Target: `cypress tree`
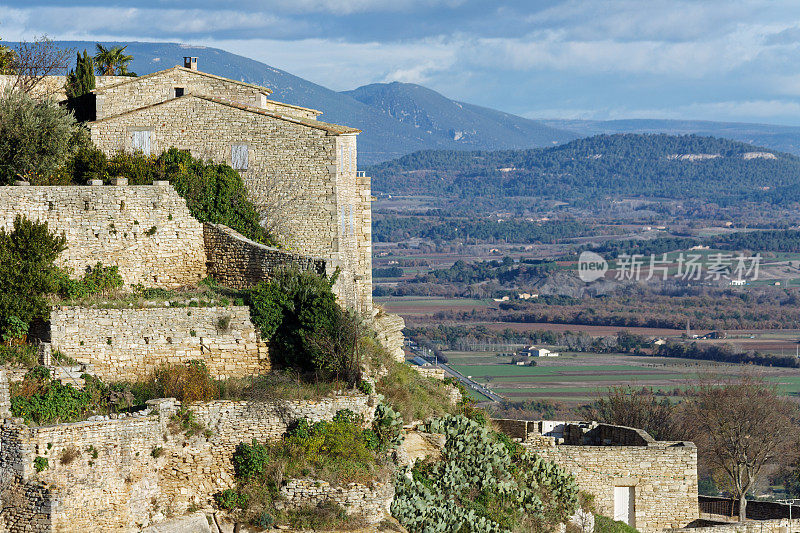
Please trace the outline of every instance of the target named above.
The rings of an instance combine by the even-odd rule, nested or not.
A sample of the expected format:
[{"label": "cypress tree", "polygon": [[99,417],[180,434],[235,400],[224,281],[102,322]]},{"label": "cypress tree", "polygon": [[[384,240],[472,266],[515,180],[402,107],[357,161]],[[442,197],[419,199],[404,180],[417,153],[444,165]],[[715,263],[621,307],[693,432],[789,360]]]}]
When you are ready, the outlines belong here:
[{"label": "cypress tree", "polygon": [[95,87],[95,80],[93,59],[85,49],[82,56],[80,52],[77,55],[76,68],[68,74],[65,88],[67,97],[71,99],[79,97],[92,91]]}]

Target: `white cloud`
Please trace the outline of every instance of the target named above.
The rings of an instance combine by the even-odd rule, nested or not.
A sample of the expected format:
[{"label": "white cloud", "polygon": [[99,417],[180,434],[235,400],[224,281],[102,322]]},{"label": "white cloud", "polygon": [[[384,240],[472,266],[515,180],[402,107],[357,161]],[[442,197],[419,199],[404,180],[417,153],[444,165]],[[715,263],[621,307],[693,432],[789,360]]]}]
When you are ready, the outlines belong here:
[{"label": "white cloud", "polygon": [[358,43],[320,39],[305,39],[292,41],[266,40],[219,41],[207,40],[202,44],[218,47],[259,60],[336,90],[352,89],[360,85],[382,81],[399,81],[419,83],[427,81],[434,74],[451,68],[455,60],[455,55],[449,43],[442,39],[429,39],[411,42],[382,43],[378,42]]}]

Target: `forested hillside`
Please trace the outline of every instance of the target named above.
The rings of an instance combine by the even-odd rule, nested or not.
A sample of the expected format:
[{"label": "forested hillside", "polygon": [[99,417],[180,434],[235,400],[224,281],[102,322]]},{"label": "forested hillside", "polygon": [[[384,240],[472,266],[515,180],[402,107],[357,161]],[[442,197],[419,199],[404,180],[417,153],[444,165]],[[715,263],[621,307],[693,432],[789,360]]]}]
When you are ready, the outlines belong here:
[{"label": "forested hillside", "polygon": [[730,140],[692,135],[674,136],[659,134],[616,134],[580,139],[553,148],[485,152],[421,151],[370,168],[374,189],[379,192],[444,196],[456,198],[529,196],[589,205],[601,199],[630,198],[657,198],[702,200],[723,206],[742,201],[764,202],[779,205],[788,205],[800,200],[800,157]]}]

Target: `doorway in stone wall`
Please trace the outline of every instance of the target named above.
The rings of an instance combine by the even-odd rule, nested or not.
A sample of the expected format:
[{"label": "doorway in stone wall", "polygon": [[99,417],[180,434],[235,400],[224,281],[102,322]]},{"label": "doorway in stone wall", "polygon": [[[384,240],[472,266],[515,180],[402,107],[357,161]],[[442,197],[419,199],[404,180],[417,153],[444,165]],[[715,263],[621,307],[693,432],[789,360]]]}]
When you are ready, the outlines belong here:
[{"label": "doorway in stone wall", "polygon": [[636,528],[635,521],[635,486],[616,486],[614,489],[614,520],[621,521],[632,527]]}]

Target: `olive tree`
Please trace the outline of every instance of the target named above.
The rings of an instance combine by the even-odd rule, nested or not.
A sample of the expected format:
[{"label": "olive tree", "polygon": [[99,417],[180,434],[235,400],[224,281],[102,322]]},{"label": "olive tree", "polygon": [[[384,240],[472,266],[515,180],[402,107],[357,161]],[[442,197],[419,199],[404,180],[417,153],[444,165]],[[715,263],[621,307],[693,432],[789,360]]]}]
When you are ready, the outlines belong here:
[{"label": "olive tree", "polygon": [[64,164],[71,150],[71,142],[76,131],[76,122],[72,113],[50,100],[37,101],[21,91],[6,90],[0,96],[0,185],[7,185],[17,179],[23,179],[36,183],[48,183]]}]

